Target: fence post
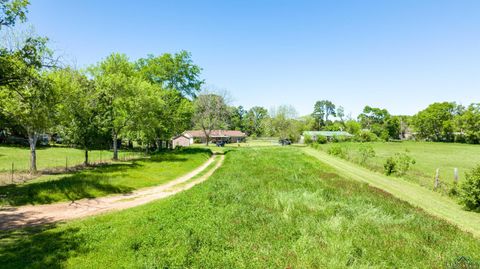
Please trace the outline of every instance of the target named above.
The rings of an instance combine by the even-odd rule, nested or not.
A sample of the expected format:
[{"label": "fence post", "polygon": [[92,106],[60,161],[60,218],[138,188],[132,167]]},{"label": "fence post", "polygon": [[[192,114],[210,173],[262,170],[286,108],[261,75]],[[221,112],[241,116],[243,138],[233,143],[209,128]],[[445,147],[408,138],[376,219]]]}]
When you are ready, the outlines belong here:
[{"label": "fence post", "polygon": [[454,168],[454,184],[457,185],[458,183],[458,168]]},{"label": "fence post", "polygon": [[68,156],[66,156],[65,166],[65,170],[68,171]]},{"label": "fence post", "polygon": [[12,162],[11,175],[11,182],[13,185],[14,181],[14,162]]},{"label": "fence post", "polygon": [[439,168],[437,168],[436,171],[435,179],[434,184],[434,190],[436,190],[439,186]]}]

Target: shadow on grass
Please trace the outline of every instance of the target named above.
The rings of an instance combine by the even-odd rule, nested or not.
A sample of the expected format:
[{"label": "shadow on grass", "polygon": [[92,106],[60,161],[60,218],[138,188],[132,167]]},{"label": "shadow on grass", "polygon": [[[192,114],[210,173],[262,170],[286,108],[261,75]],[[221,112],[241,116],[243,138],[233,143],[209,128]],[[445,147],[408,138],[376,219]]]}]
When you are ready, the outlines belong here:
[{"label": "shadow on grass", "polygon": [[63,262],[77,254],[84,253],[88,251],[84,244],[85,239],[79,234],[79,228],[71,228],[59,230],[55,229],[56,225],[48,225],[46,226],[22,229],[20,230],[0,231],[0,259],[2,262],[1,268],[63,268]]},{"label": "shadow on grass", "polygon": [[27,184],[0,186],[0,204],[15,206],[31,204],[47,204],[65,200],[74,201],[85,198],[93,198],[113,194],[121,194],[128,193],[134,190],[133,188],[116,184],[111,179],[113,173],[121,173],[131,169],[137,169],[142,167],[144,163],[153,162],[185,162],[189,160],[186,154],[191,154],[212,153],[209,149],[186,148],[177,150],[155,154],[148,159],[141,159],[126,163],[118,163],[110,164],[83,171],[67,174],[59,179],[46,181],[32,182]]},{"label": "shadow on grass", "polygon": [[121,172],[141,166],[137,161],[132,163],[124,164],[125,163],[107,165],[90,170],[67,175],[59,179],[40,182],[34,182],[27,184],[0,186],[0,199],[1,203],[13,206],[17,206],[29,204],[47,204],[63,200],[73,201],[85,198],[94,198],[100,195],[126,193],[131,192],[134,188],[112,184],[110,179],[112,173]]}]

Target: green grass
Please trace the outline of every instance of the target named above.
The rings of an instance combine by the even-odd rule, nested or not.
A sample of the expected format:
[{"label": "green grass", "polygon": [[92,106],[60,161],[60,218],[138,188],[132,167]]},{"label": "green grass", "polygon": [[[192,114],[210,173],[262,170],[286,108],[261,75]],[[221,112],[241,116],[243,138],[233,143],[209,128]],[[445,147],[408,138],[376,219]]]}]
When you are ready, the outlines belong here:
[{"label": "green grass", "polygon": [[331,168],[295,148],[272,148],[252,148],[232,150],[227,153],[224,165],[217,170],[209,180],[175,196],[117,213],[111,213],[40,230],[33,229],[1,232],[0,247],[0,258],[3,268],[256,268],[427,268],[442,268],[463,256],[476,262],[480,261],[480,241],[442,220],[431,216],[379,190],[358,182],[341,177]]},{"label": "green grass", "polygon": [[[59,147],[41,147],[37,149],[37,169],[42,170],[48,168],[71,166],[82,164],[84,161],[84,151],[79,149]],[[0,146],[0,172],[10,172],[13,162],[15,171],[25,171],[29,170],[30,160],[30,149],[26,147],[12,147]],[[89,161],[92,162],[111,160],[113,152],[106,150],[95,150],[89,152]],[[119,158],[137,156],[143,155],[138,152],[119,151]]]},{"label": "green grass", "polygon": [[186,149],[179,151],[165,152],[154,155],[150,158],[126,162],[119,162],[70,174],[55,176],[43,176],[24,184],[0,186],[0,205],[7,205],[44,204],[62,201],[71,201],[80,199],[98,197],[118,193],[126,193],[138,188],[147,187],[160,184],[176,178],[190,171],[199,166],[207,160],[211,153],[208,149]]},{"label": "green grass", "polygon": [[332,156],[320,151],[310,148],[303,148],[304,152],[311,155],[334,168],[340,174],[344,176],[358,181],[367,183],[374,187],[381,189],[415,206],[418,206],[431,214],[446,220],[456,225],[462,229],[471,233],[480,239],[480,213],[466,211],[456,202],[448,197],[424,188],[420,188],[417,184],[407,181],[401,178],[389,177],[371,171],[347,161]]},{"label": "green grass", "polygon": [[331,147],[335,145],[345,146],[348,149],[349,159],[355,162],[359,162],[359,156],[358,149],[362,144],[371,145],[376,152],[376,156],[367,162],[366,166],[371,169],[378,172],[383,172],[383,164],[388,157],[392,156],[397,152],[404,152],[408,149],[408,154],[416,160],[416,163],[404,177],[409,180],[433,189],[434,178],[436,169],[440,167],[440,179],[448,186],[453,183],[454,176],[453,169],[458,168],[460,181],[464,178],[464,174],[475,166],[480,165],[480,145],[473,145],[453,143],[416,142],[408,141],[405,142],[388,142],[360,143],[335,143],[320,145],[320,148],[326,151]]}]

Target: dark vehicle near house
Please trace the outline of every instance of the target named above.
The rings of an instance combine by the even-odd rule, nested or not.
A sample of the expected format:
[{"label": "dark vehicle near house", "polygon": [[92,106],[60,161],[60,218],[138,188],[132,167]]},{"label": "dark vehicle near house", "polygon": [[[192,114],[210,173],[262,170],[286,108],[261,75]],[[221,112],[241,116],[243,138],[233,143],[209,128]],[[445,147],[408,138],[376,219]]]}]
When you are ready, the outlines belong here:
[{"label": "dark vehicle near house", "polygon": [[292,143],[290,139],[280,139],[279,142],[282,146],[291,145],[291,143]]},{"label": "dark vehicle near house", "polygon": [[224,146],[226,142],[222,140],[220,140],[216,142],[216,146],[219,147],[224,147]]}]

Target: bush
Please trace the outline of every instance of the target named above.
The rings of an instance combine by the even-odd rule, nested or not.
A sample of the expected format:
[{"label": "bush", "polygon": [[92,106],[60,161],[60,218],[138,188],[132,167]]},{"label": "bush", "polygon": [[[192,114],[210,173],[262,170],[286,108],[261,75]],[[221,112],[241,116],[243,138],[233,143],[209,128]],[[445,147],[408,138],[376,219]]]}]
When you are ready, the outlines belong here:
[{"label": "bush", "polygon": [[478,166],[467,173],[464,181],[461,185],[460,190],[460,199],[467,209],[472,210],[476,210],[476,211],[480,210],[480,164]]},{"label": "bush", "polygon": [[416,163],[415,159],[408,155],[407,152],[403,152],[405,153],[397,153],[396,152],[395,157],[397,164],[396,171],[398,175],[405,175],[408,170],[410,169],[411,165],[413,165]]},{"label": "bush", "polygon": [[326,144],[328,140],[327,139],[325,136],[318,136],[316,142],[319,144]]},{"label": "bush", "polygon": [[387,158],[387,159],[384,164],[384,171],[386,175],[389,175],[396,174],[400,176],[405,175],[413,164],[417,163],[416,162],[412,157],[407,154],[407,152],[402,152],[404,153],[397,153],[392,157]]},{"label": "bush", "polygon": [[385,163],[384,164],[384,170],[386,175],[388,176],[393,174],[397,171],[395,170],[396,166],[396,162],[394,158],[392,157],[388,157],[390,158],[387,158]]},{"label": "bush", "polygon": [[347,142],[352,140],[351,137],[341,135],[337,136],[336,135],[331,138],[332,143],[333,142]]},{"label": "bush", "polygon": [[359,142],[374,142],[379,140],[379,139],[376,134],[375,134],[372,132],[364,130],[362,130],[356,137],[355,135],[355,140]]},{"label": "bush", "polygon": [[376,154],[372,146],[370,145],[362,145],[358,150],[360,157],[360,164],[363,165],[366,163],[369,158],[375,157]]},{"label": "bush", "polygon": [[313,140],[311,136],[307,134],[305,135],[304,136],[304,143],[307,144],[312,144],[313,142]]},{"label": "bush", "polygon": [[331,155],[336,156],[341,158],[346,159],[348,158],[347,151],[345,147],[338,145],[333,145],[328,149],[327,153]]}]

